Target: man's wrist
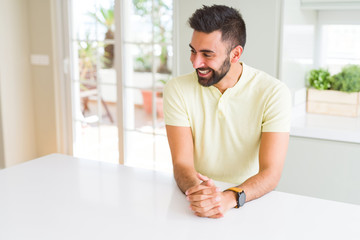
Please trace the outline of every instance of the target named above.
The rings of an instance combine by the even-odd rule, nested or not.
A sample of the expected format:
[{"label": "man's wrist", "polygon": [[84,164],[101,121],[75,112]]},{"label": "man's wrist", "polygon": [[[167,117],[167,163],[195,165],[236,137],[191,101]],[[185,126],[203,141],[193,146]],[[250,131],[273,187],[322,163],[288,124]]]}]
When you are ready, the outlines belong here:
[{"label": "man's wrist", "polygon": [[233,208],[237,206],[237,200],[236,200],[237,198],[236,193],[232,191],[225,191],[223,192],[225,196],[228,200],[229,206],[231,208]]}]

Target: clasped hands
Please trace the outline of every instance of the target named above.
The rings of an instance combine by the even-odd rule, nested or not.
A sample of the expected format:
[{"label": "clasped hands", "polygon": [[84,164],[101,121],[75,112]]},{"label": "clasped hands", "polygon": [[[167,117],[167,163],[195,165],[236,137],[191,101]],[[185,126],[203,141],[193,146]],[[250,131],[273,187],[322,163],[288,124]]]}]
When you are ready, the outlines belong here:
[{"label": "clasped hands", "polygon": [[190,208],[197,216],[202,217],[215,218],[219,218],[223,217],[228,210],[236,205],[236,201],[235,197],[233,193],[229,191],[223,192],[214,184],[213,180],[207,177],[197,173],[197,177],[202,181],[199,185],[194,186],[190,188],[185,192],[187,200],[190,202]]}]

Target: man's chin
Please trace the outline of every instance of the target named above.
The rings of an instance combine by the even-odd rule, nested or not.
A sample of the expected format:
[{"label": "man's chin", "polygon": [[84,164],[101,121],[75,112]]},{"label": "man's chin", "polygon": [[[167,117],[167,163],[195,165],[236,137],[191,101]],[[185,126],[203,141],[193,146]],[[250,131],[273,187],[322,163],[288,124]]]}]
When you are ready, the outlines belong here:
[{"label": "man's chin", "polygon": [[205,87],[209,87],[209,86],[213,85],[211,80],[213,79],[209,78],[211,79],[203,78],[198,76],[198,80],[199,84]]},{"label": "man's chin", "polygon": [[197,75],[199,84],[205,87],[209,87],[209,86],[213,85],[213,74],[209,75],[211,76],[204,77],[200,76],[198,72]]}]

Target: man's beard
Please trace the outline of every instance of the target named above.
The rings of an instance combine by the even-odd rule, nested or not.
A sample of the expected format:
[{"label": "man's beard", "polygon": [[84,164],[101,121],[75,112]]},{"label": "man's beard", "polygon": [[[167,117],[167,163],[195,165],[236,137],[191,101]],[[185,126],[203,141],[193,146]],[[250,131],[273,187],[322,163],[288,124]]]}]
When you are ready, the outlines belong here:
[{"label": "man's beard", "polygon": [[210,68],[199,68],[195,70],[202,70],[200,71],[210,70],[212,73],[213,74],[209,77],[208,78],[200,77],[198,73],[198,80],[199,84],[205,87],[208,87],[213,85],[217,83],[227,74],[230,69],[230,61],[227,59],[225,59],[225,60],[221,66],[219,71],[216,71]]}]

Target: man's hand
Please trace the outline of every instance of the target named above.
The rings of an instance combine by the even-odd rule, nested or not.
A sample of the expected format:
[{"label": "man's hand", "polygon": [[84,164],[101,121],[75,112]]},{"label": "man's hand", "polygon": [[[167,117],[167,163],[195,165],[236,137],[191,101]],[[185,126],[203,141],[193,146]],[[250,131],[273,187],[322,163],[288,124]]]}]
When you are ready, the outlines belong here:
[{"label": "man's hand", "polygon": [[185,193],[187,195],[187,199],[190,203],[191,210],[195,212],[195,215],[202,217],[216,218],[220,218],[224,216],[225,212],[236,205],[236,201],[234,193],[229,191],[223,192],[218,188],[217,188],[212,179],[209,178],[198,173],[197,176],[202,182],[201,184],[195,186],[188,189]]}]

